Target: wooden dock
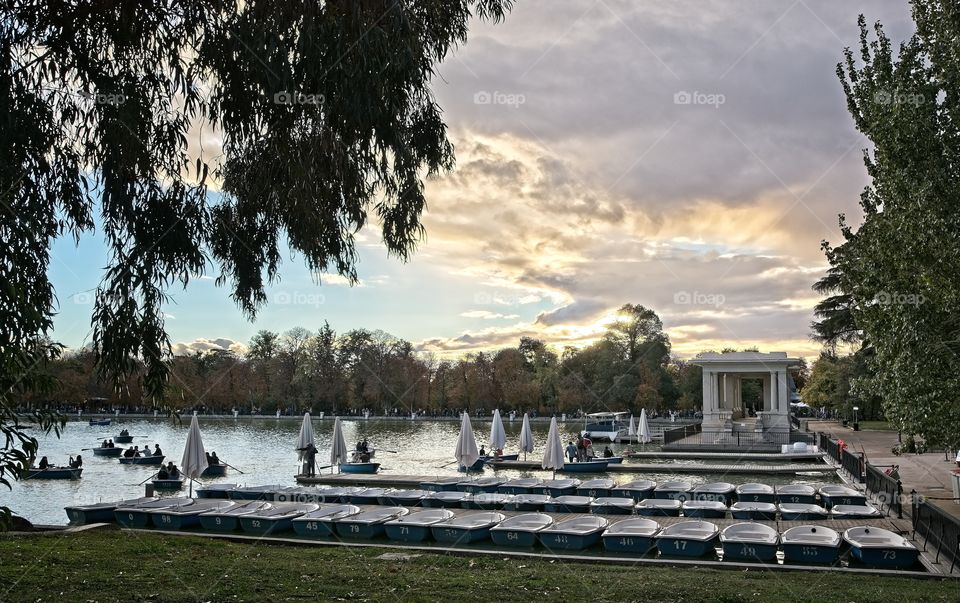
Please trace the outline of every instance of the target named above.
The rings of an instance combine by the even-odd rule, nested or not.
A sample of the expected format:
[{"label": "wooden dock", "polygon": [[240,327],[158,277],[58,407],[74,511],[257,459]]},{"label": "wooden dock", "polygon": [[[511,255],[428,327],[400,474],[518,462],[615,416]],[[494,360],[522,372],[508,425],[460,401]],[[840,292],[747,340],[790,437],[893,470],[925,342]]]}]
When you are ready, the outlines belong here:
[{"label": "wooden dock", "polygon": [[818,462],[823,460],[824,452],[786,453],[748,453],[703,451],[699,452],[647,451],[625,452],[622,457],[632,459],[659,459],[664,458],[698,460],[720,460],[732,462],[753,461],[788,462]]},{"label": "wooden dock", "polygon": [[[614,473],[703,473],[736,474],[794,474],[810,472],[834,473],[834,469],[824,464],[818,465],[807,463],[789,463],[773,465],[763,465],[747,463],[713,464],[678,463],[641,463],[626,462],[618,464],[608,464],[606,471]],[[495,463],[488,463],[488,467],[496,469],[508,469],[526,471],[543,471],[539,461],[521,461],[502,461]],[[566,475],[577,476],[573,473],[564,473]]]}]

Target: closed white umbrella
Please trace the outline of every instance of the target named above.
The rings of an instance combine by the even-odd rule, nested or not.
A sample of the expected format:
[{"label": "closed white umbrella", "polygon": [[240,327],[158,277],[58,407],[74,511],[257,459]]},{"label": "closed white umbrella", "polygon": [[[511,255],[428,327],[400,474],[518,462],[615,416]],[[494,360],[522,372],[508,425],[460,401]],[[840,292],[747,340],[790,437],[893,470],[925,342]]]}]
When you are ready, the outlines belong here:
[{"label": "closed white umbrella", "polygon": [[628,436],[632,437],[637,435],[635,423],[633,415],[631,415],[630,418],[628,430]]},{"label": "closed white umbrella", "polygon": [[315,439],[314,431],[311,420],[310,413],[306,411],[303,420],[297,441],[296,448],[298,452],[298,460],[302,463],[297,473],[305,474],[302,464],[306,456],[306,448],[311,445],[314,445]]},{"label": "closed white umbrella", "polygon": [[348,452],[346,443],[343,434],[339,416],[335,420],[333,432],[333,441],[331,450],[330,461],[331,465],[339,465],[347,461]]},{"label": "closed white umbrella", "polygon": [[505,448],[506,444],[506,435],[499,410],[500,409],[495,409],[492,422],[490,436],[490,446],[493,451]]},{"label": "closed white umbrella", "polygon": [[528,414],[524,413],[521,431],[520,434],[520,447],[524,454],[524,460],[526,460],[526,454],[534,450],[534,441],[531,428]]},{"label": "closed white umbrella", "polygon": [[460,466],[464,467],[469,469],[479,458],[479,452],[468,413],[462,413],[461,428],[457,441],[454,455]]},{"label": "closed white umbrella", "polygon": [[190,496],[192,496],[192,486],[193,480],[198,478],[208,466],[207,459],[198,423],[197,415],[193,414],[190,427],[188,431],[184,450],[181,462],[181,470],[184,475],[191,479],[190,486]]},{"label": "closed white umbrella", "polygon": [[650,429],[648,423],[645,409],[642,409],[639,421],[639,440],[642,444],[649,443],[652,439],[650,433]]},{"label": "closed white umbrella", "polygon": [[559,433],[556,417],[552,417],[547,440],[546,447],[541,465],[543,469],[549,469],[553,470],[555,475],[556,470],[563,468],[565,462],[563,445]]}]

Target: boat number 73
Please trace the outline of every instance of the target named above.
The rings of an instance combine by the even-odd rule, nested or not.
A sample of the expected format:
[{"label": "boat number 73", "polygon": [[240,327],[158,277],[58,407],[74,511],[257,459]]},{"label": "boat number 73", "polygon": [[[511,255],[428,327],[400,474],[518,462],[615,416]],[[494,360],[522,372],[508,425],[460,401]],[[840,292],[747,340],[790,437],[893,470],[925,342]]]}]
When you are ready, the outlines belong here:
[{"label": "boat number 73", "polygon": [[883,558],[886,559],[895,559],[896,557],[896,551],[887,550],[883,550]]}]

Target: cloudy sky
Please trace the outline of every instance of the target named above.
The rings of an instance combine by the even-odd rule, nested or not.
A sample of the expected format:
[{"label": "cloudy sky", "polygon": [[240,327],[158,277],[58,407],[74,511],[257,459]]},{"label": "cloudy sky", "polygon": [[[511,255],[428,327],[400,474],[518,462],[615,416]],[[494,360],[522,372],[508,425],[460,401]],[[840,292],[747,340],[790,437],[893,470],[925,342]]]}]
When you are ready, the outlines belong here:
[{"label": "cloudy sky", "polygon": [[[427,238],[407,265],[385,256],[375,229],[361,233],[360,286],[351,288],[335,277],[324,277],[319,287],[297,257],[288,256],[280,282],[269,290],[271,302],[254,323],[247,322],[209,276],[193,282],[187,291],[174,291],[166,323],[177,350],[242,346],[258,329],[318,328],[327,319],[337,332],[360,327],[382,329],[444,356],[516,344],[523,334],[543,338],[559,347],[593,341],[619,305],[630,302],[653,308],[663,320],[677,355],[688,356],[702,350],[751,346],[811,357],[819,351],[808,335],[815,295],[809,287],[826,268],[819,241],[838,241],[837,213],[859,220],[858,197],[867,182],[861,156],[866,141],[853,129],[834,69],[845,47],[858,43],[857,14],[880,21],[896,41],[912,32],[907,1],[763,0],[680,0],[668,2],[617,0],[519,0],[513,13],[501,25],[474,24],[468,43],[440,66],[434,88],[457,150],[457,169],[428,184]],[[55,337],[73,348],[89,343],[91,296],[108,256],[96,235],[55,245],[52,274],[60,302]]]}]

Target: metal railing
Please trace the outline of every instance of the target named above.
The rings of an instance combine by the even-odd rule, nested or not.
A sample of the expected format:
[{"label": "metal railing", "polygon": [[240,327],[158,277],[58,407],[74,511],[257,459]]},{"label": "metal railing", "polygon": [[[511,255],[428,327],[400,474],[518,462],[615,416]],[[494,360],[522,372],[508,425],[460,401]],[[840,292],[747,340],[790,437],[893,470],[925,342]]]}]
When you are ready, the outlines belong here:
[{"label": "metal railing", "polygon": [[673,429],[663,429],[663,444],[669,444],[671,443],[701,432],[702,428],[702,424],[696,423],[697,424],[687,425]]},{"label": "metal railing", "polygon": [[840,462],[842,467],[852,476],[855,481],[863,483],[864,479],[864,458],[862,453],[851,453],[848,449],[844,448],[840,453],[841,458]]},{"label": "metal railing", "polygon": [[889,514],[896,513],[898,518],[903,518],[903,494],[902,483],[869,463],[865,464],[865,485],[867,490],[875,494],[880,510]]},{"label": "metal railing", "polygon": [[[768,450],[774,447],[778,449],[784,444],[791,444],[790,433],[764,433],[748,431],[742,432],[733,432],[711,432],[689,433],[684,437],[683,444],[697,445],[705,448],[724,449],[740,449],[753,446],[762,447]],[[677,438],[674,442],[682,438]],[[665,439],[665,444],[669,442]]]},{"label": "metal railing", "polygon": [[925,539],[923,550],[927,551],[927,545],[936,546],[936,556],[935,563],[939,563],[941,555],[951,560],[950,572],[953,573],[954,568],[960,561],[960,520],[948,514],[935,505],[926,501],[915,491],[911,491],[911,509],[913,532],[914,538],[918,533]]},{"label": "metal railing", "polygon": [[818,447],[825,452],[839,464],[841,461],[840,448],[838,443],[822,433],[817,432],[816,437]]}]

